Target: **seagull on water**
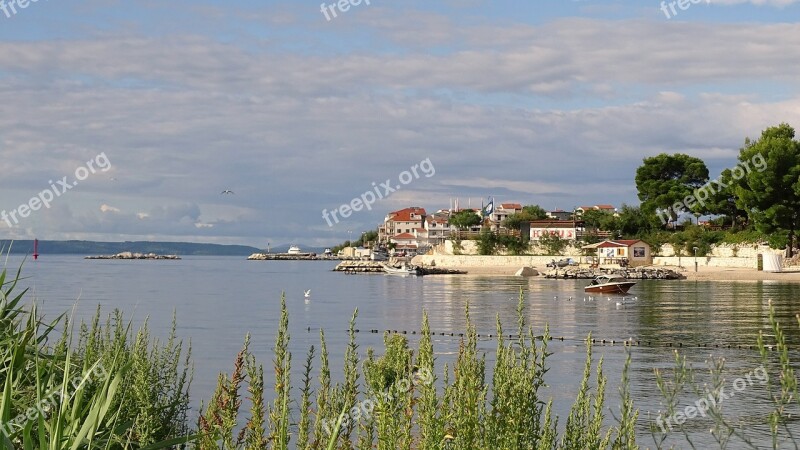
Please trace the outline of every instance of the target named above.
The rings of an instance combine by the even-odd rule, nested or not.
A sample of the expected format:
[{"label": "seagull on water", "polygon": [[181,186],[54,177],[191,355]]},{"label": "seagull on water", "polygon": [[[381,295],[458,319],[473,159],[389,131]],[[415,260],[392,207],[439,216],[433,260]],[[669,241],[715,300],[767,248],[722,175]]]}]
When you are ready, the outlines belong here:
[{"label": "seagull on water", "polygon": [[305,290],[304,293],[305,298],[310,298],[311,292],[310,288],[309,290]]},{"label": "seagull on water", "polygon": [[228,194],[235,194],[232,190],[226,189],[221,192],[221,194],[227,195]]}]

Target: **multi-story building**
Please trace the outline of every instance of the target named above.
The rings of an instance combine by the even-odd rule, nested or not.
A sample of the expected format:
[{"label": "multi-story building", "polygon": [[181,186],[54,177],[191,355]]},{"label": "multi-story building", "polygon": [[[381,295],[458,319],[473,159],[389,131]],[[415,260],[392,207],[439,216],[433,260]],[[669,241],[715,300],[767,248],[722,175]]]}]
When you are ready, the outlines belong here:
[{"label": "multi-story building", "polygon": [[408,208],[388,213],[383,223],[378,229],[378,241],[385,244],[391,242],[392,237],[405,233],[412,234],[415,229],[424,227],[426,212],[424,208],[418,207],[408,207]]},{"label": "multi-story building", "polygon": [[424,226],[428,243],[435,245],[441,243],[449,237],[451,229],[449,223],[449,212],[440,210],[433,214],[428,216],[426,216]]},{"label": "multi-story building", "polygon": [[489,225],[492,231],[497,231],[501,228],[503,222],[509,215],[522,212],[522,205],[518,203],[502,203],[496,206],[489,216]]},{"label": "multi-story building", "polygon": [[565,210],[557,209],[552,211],[548,211],[546,214],[549,219],[556,220],[573,220],[573,213]]}]

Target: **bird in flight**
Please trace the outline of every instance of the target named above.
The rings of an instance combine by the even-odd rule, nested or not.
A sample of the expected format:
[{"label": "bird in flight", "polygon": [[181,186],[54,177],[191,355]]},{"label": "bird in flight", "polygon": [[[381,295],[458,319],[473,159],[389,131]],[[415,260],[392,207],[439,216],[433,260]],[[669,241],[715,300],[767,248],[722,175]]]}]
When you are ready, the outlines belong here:
[{"label": "bird in flight", "polygon": [[310,288],[309,290],[305,290],[304,292],[305,298],[309,298],[311,293],[311,292]]},{"label": "bird in flight", "polygon": [[220,193],[223,194],[236,194],[231,190],[224,190]]}]

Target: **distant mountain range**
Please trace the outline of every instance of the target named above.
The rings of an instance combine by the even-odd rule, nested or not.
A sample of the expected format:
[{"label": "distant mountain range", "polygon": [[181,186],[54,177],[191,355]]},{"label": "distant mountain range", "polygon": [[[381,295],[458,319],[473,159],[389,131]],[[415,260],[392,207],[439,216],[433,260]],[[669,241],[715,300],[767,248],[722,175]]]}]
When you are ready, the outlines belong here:
[{"label": "distant mountain range", "polygon": [[[82,241],[76,240],[61,241],[39,240],[39,254],[82,254],[87,256],[94,255],[110,255],[128,251],[136,253],[152,253],[164,255],[171,254],[182,256],[196,255],[201,256],[248,256],[254,253],[262,253],[267,250],[243,245],[228,245],[204,243],[137,241],[115,242]],[[10,248],[12,254],[33,254],[33,240],[0,240],[0,248],[4,254]],[[277,253],[288,251],[291,244],[283,244],[276,246],[272,246],[270,250]],[[324,248],[300,246],[303,252],[323,253]]]},{"label": "distant mountain range", "polygon": [[[135,241],[117,242],[104,242],[71,240],[67,241],[57,241],[39,240],[38,250],[40,254],[64,254],[107,255],[128,251],[137,253],[173,254],[182,256],[186,255],[225,256],[247,256],[264,250],[253,247],[241,245],[227,245],[203,243]],[[0,240],[0,247],[4,253],[10,249],[12,254],[33,254],[33,240]]]}]

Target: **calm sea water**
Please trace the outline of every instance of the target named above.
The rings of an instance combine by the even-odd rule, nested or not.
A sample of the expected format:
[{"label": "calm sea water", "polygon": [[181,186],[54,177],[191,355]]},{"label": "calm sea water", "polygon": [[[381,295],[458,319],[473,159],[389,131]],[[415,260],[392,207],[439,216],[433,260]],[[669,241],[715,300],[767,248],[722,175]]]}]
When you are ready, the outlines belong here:
[{"label": "calm sea water", "polygon": [[[709,357],[724,357],[729,370],[728,393],[734,379],[751,373],[762,363],[754,345],[758,330],[767,330],[768,303],[771,299],[795,349],[800,342],[795,314],[800,313],[800,285],[765,282],[726,282],[640,281],[630,292],[639,299],[622,307],[604,297],[584,302],[584,281],[505,277],[455,276],[400,277],[381,275],[348,275],[332,272],[335,261],[250,261],[236,257],[187,257],[179,261],[137,261],[85,260],[79,256],[43,256],[36,262],[28,260],[23,267],[24,282],[49,317],[72,309],[77,320],[91,318],[99,304],[105,313],[119,308],[138,325],[147,319],[155,336],[167,335],[174,311],[177,315],[179,337],[191,342],[194,359],[193,405],[210,397],[218,372],[229,371],[247,333],[251,333],[251,349],[266,366],[271,363],[281,295],[285,295],[289,311],[293,365],[298,370],[311,344],[319,348],[319,330],[324,328],[334,367],[341,367],[348,321],[357,308],[358,345],[363,352],[369,346],[381,350],[383,330],[405,331],[413,347],[417,341],[423,312],[428,311],[440,371],[458,349],[458,334],[465,331],[464,310],[468,303],[491,367],[496,342],[485,335],[495,332],[495,319],[498,314],[509,333],[516,325],[515,308],[520,287],[526,298],[525,316],[539,334],[548,323],[552,334],[548,396],[552,397],[562,425],[574,399],[585,360],[584,338],[590,333],[596,339],[616,342],[595,345],[595,357],[604,357],[604,368],[609,379],[607,415],[618,414],[617,388],[627,351],[619,342],[629,338],[642,344],[631,348],[631,390],[640,413],[640,445],[653,447],[647,425],[662,407],[653,369],[671,369],[677,347],[701,373]],[[755,381],[723,403],[730,417],[746,422],[754,436],[766,428],[753,419],[769,407],[763,387]],[[688,421],[695,444],[701,447],[712,442],[708,421],[700,418]],[[693,404],[698,396],[688,393],[682,405]],[[7,266],[15,269],[22,259],[12,257]],[[305,300],[303,291],[311,289],[311,299]],[[670,441],[683,448],[685,440]],[[800,435],[800,426],[792,425],[796,434]],[[800,361],[800,354],[793,352],[794,361]]]}]

